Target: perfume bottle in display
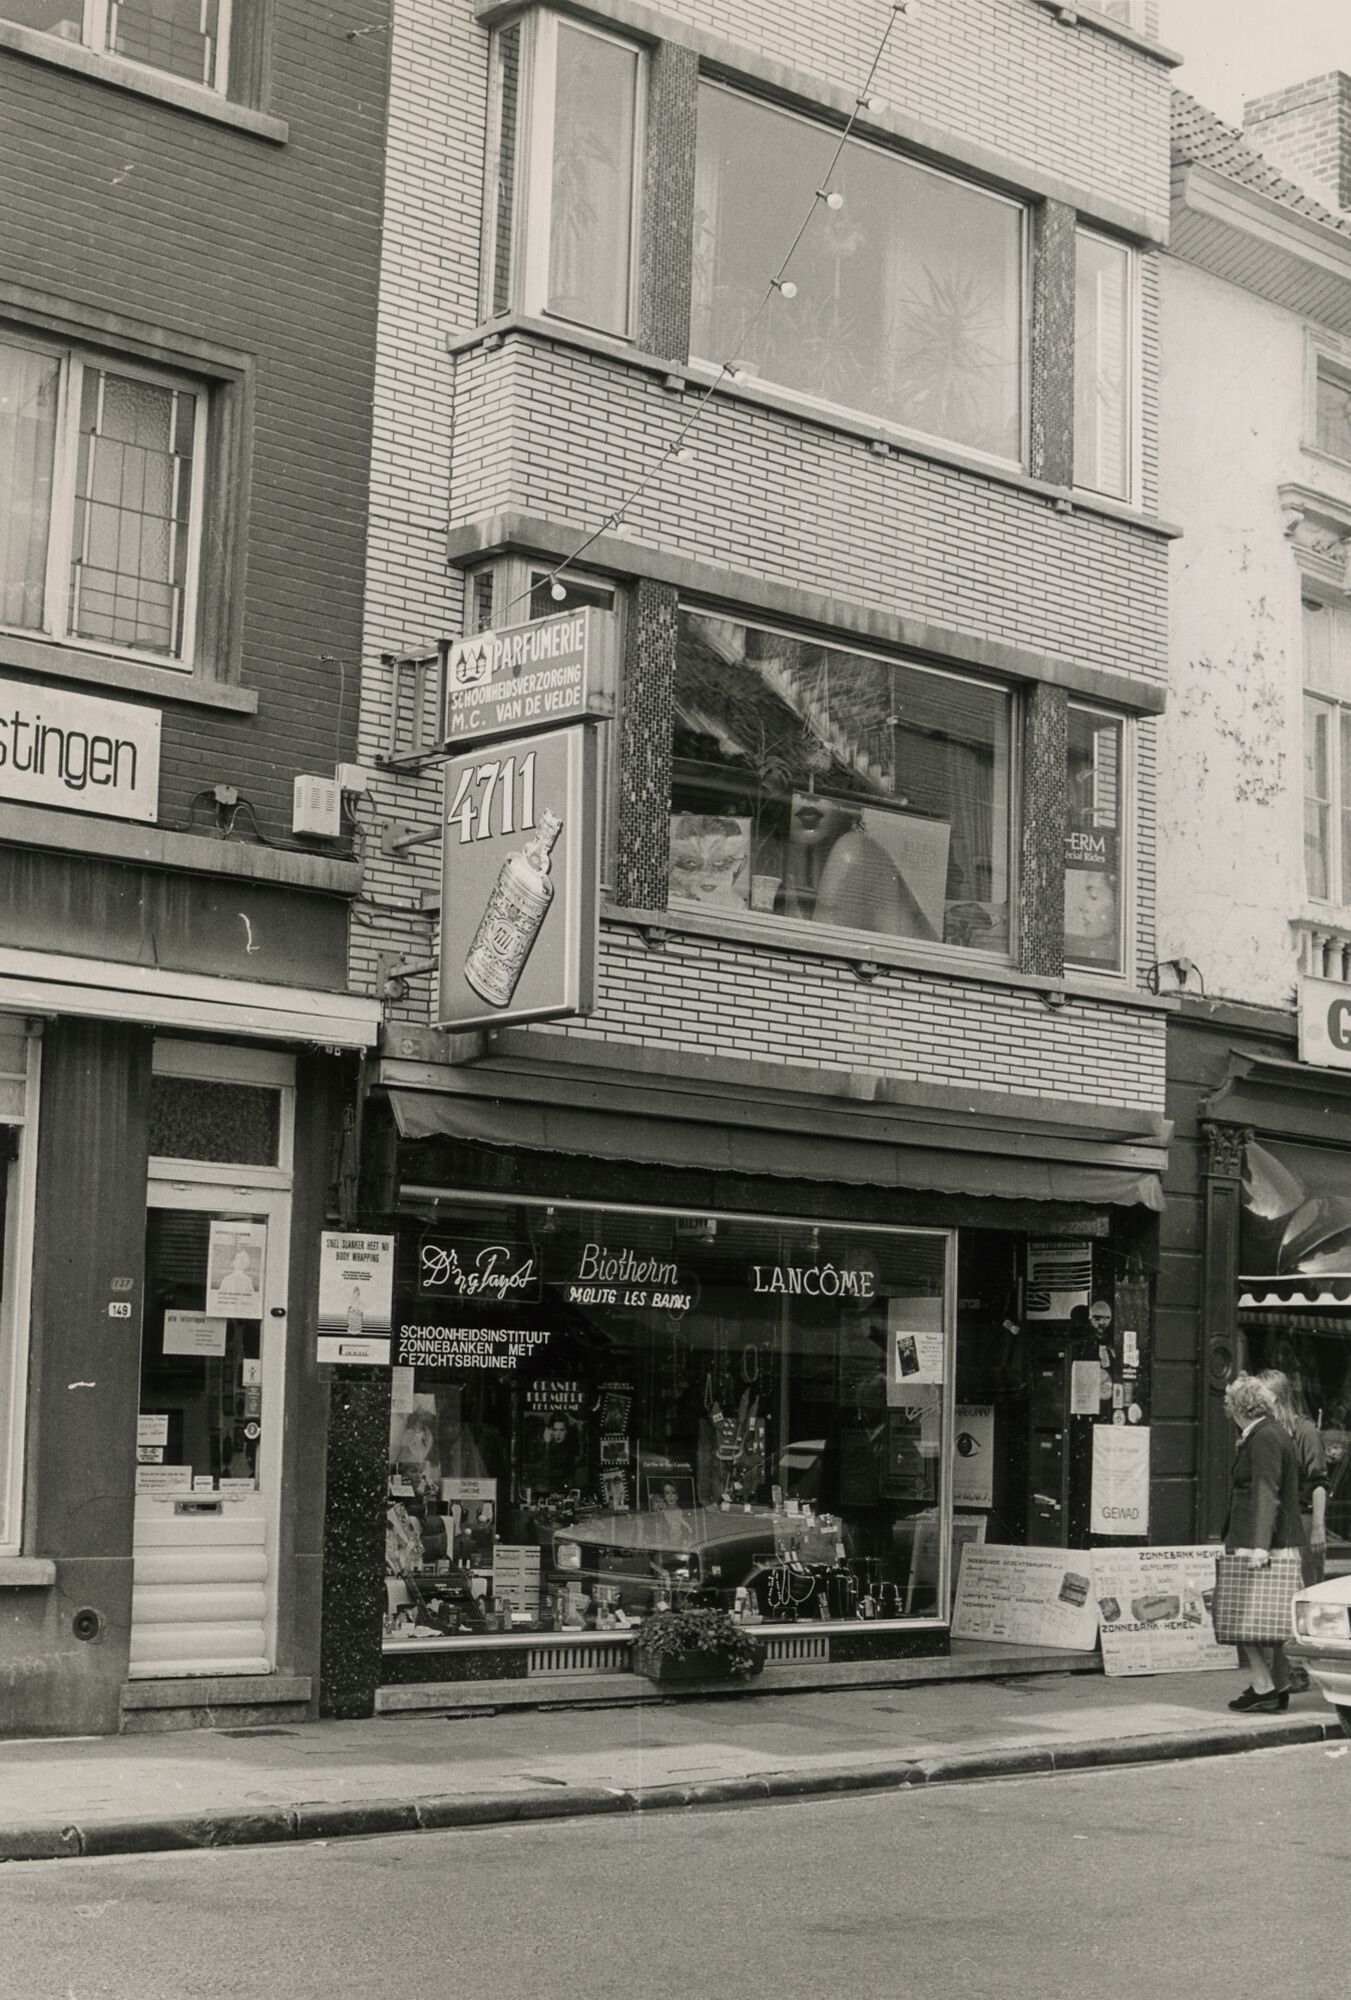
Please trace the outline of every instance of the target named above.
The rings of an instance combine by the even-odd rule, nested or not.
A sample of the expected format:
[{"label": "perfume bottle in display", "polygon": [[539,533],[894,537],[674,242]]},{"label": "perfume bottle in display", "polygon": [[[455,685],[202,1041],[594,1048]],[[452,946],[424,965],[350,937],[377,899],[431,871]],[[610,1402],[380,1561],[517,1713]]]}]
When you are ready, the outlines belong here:
[{"label": "perfume bottle in display", "polygon": [[476,931],[464,967],[465,979],[482,998],[497,1006],[509,1005],[555,894],[550,874],[551,851],[563,824],[560,818],[549,810],[542,812],[538,829],[522,850],[512,853],[505,859]]},{"label": "perfume bottle in display", "polygon": [[351,1300],[346,1313],[346,1330],[349,1335],[361,1334],[364,1327],[364,1312],[361,1294],[359,1288],[353,1287]]}]

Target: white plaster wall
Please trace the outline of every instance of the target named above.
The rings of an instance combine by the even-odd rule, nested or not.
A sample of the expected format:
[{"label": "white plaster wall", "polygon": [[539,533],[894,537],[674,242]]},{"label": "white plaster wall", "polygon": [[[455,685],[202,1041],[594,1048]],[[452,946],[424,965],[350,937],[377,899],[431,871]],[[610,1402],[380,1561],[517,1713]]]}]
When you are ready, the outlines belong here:
[{"label": "white plaster wall", "polygon": [[1169,257],[1164,258],[1162,290],[1161,513],[1185,531],[1172,553],[1169,706],[1160,733],[1157,953],[1161,960],[1185,955],[1201,970],[1207,993],[1276,1007],[1291,1005],[1297,967],[1291,920],[1302,911],[1301,576],[1285,533],[1277,489],[1285,481],[1327,485],[1327,470],[1303,451],[1305,326],[1296,316]]}]

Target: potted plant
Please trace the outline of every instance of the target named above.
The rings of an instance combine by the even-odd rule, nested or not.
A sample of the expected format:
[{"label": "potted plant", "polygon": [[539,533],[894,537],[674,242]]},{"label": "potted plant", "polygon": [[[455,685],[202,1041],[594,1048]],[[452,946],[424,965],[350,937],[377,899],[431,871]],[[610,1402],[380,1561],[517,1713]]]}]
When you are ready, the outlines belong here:
[{"label": "potted plant", "polygon": [[765,1646],[724,1610],[694,1606],[656,1611],[645,1620],[637,1635],[633,1655],[633,1670],[656,1682],[708,1680],[748,1680],[760,1672],[765,1662]]}]

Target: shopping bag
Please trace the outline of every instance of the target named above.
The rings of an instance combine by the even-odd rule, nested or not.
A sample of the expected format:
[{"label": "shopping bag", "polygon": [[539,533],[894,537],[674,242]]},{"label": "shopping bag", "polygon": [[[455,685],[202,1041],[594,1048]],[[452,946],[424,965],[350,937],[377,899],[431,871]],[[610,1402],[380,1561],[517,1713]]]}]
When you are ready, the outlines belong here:
[{"label": "shopping bag", "polygon": [[1216,1558],[1216,1576],[1212,1610],[1216,1642],[1223,1644],[1243,1642],[1266,1644],[1283,1642],[1291,1636],[1291,1603],[1302,1582],[1298,1550],[1274,1551],[1270,1563],[1264,1568],[1252,1568],[1245,1557],[1222,1553]]}]

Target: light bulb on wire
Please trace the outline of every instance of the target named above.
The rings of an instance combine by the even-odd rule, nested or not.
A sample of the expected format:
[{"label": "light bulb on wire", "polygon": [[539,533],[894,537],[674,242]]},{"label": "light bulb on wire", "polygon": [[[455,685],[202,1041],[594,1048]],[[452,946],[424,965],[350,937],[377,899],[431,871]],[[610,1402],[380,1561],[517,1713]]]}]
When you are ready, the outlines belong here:
[{"label": "light bulb on wire", "polygon": [[550,596],[554,602],[560,603],[566,600],[567,592],[563,584],[555,579],[550,588]]},{"label": "light bulb on wire", "polygon": [[794,281],[783,279],[774,279],[773,284],[783,298],[790,300],[797,296],[798,287]]},{"label": "light bulb on wire", "polygon": [[844,206],[844,195],[837,189],[817,189],[817,196],[831,211],[838,211]]}]

